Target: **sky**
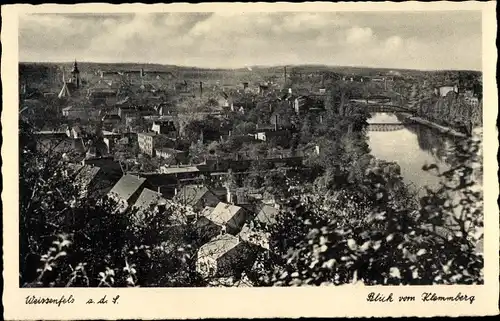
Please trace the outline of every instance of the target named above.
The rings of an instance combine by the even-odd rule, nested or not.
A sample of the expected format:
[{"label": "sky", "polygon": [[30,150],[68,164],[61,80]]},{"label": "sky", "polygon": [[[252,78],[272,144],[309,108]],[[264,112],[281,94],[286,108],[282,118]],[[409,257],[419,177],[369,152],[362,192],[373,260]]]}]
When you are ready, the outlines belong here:
[{"label": "sky", "polygon": [[61,62],[72,61],[153,63],[214,68],[235,68],[258,65],[281,65],[320,64],[336,66],[359,66],[433,70],[448,69],[481,70],[482,23],[480,11],[444,11],[438,12],[331,12],[215,13],[198,13],[76,14],[33,14],[21,16],[19,22],[19,60],[27,62]]}]

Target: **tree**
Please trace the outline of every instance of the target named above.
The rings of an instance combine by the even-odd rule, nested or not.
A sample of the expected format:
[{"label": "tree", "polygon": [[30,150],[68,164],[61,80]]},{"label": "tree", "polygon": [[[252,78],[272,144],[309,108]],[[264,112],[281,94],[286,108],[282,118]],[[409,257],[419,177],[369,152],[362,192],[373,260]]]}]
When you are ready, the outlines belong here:
[{"label": "tree", "polygon": [[[362,195],[349,193],[334,197],[302,189],[284,204],[276,225],[271,230],[272,250],[282,255],[272,272],[261,276],[261,283],[278,285],[307,285],[340,284],[361,282],[368,285],[379,284],[482,284],[483,255],[478,253],[475,244],[482,236],[482,194],[477,179],[482,173],[481,165],[480,137],[476,138],[457,146],[452,169],[440,174],[443,179],[443,188],[436,192],[430,192],[420,200],[420,207],[413,209],[397,198],[390,188],[397,179],[397,171],[381,169],[379,164],[373,163],[367,172]],[[446,221],[450,219],[458,225],[458,229],[447,228]]]}]

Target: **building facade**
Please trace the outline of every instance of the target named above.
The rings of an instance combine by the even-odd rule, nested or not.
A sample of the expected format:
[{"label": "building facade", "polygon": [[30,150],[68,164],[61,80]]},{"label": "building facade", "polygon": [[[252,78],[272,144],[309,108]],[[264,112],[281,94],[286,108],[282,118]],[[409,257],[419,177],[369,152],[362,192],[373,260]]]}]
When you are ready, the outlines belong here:
[{"label": "building facade", "polygon": [[154,133],[138,133],[137,136],[139,150],[144,153],[151,156],[154,156],[155,152],[155,145],[154,143],[156,134]]}]

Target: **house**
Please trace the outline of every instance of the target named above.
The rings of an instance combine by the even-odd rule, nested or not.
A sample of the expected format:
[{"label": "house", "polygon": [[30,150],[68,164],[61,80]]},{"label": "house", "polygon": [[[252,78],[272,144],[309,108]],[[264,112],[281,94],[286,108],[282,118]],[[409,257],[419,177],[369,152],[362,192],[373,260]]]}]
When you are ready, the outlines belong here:
[{"label": "house", "polygon": [[293,104],[294,108],[296,114],[299,115],[303,113],[307,110],[308,104],[309,101],[307,97],[303,96],[300,96],[295,99]]},{"label": "house", "polygon": [[238,234],[241,240],[248,243],[263,248],[261,249],[269,250],[270,248],[269,240],[270,238],[270,233],[266,233],[262,231],[258,230],[254,230],[249,224],[245,224],[239,234]]},{"label": "house", "polygon": [[147,132],[149,133],[137,133],[137,138],[139,149],[142,152],[150,156],[155,156],[155,151],[166,147],[170,148],[174,147],[174,141],[168,137],[162,134]]},{"label": "house", "polygon": [[102,119],[103,127],[109,129],[107,128],[112,128],[121,123],[121,117],[117,114],[107,114],[102,117]]},{"label": "house", "polygon": [[262,131],[258,131],[255,135],[255,139],[258,140],[265,141],[269,141],[274,138],[287,137],[290,133],[290,131],[286,130],[260,130]]},{"label": "house", "polygon": [[207,206],[201,210],[196,212],[191,210],[191,208],[185,211],[185,217],[188,222],[194,222],[194,230],[195,234],[194,237],[199,245],[205,244],[215,237],[222,234],[222,227],[215,224],[206,218],[216,208],[214,207]]},{"label": "house", "polygon": [[159,171],[163,174],[175,176],[184,176],[187,174],[198,174],[201,172],[199,167],[197,166],[161,166]]},{"label": "house", "polygon": [[167,201],[162,194],[147,188],[144,188],[132,208],[136,211],[134,214],[137,224],[148,224],[148,214],[162,209],[160,208],[165,205]]},{"label": "house", "polygon": [[123,213],[127,208],[135,203],[144,188],[146,178],[125,174],[112,188],[107,195],[112,199],[118,203],[118,210]]},{"label": "house", "polygon": [[80,189],[82,197],[89,197],[95,199],[100,198],[107,194],[115,183],[116,183],[116,179],[114,179],[113,175],[107,175],[106,170],[100,167],[87,164],[82,166],[78,172],[77,172],[74,178],[74,184]]},{"label": "house", "polygon": [[91,158],[107,156],[108,154],[108,149],[109,151],[108,145],[104,142],[103,138],[100,138],[89,141],[86,153],[86,158]]},{"label": "house", "polygon": [[174,197],[173,200],[184,205],[191,207],[195,211],[200,211],[206,207],[215,207],[221,201],[218,197],[205,186],[197,185],[186,185],[181,188]]},{"label": "house", "polygon": [[185,151],[173,149],[174,148],[161,147],[163,148],[159,148],[155,149],[155,156],[165,160],[171,164],[179,164],[186,163],[187,161],[187,154]]},{"label": "house", "polygon": [[214,238],[199,248],[197,255],[196,266],[196,270],[204,277],[228,277],[234,275],[238,275],[253,265],[257,253],[252,246],[242,240],[238,237],[228,234],[224,234]]},{"label": "house", "polygon": [[89,90],[88,94],[88,98],[91,102],[92,104],[96,105],[100,104],[109,105],[113,105],[117,103],[118,99],[117,90],[112,88],[97,88]]},{"label": "house", "polygon": [[175,124],[173,120],[155,120],[153,123],[152,127],[152,131],[158,134],[165,134],[176,133],[177,130]]},{"label": "house", "polygon": [[138,111],[133,107],[129,107],[121,106],[118,110],[118,115],[119,115],[121,119],[125,119],[128,117],[130,117],[138,115]]},{"label": "house", "polygon": [[450,92],[454,92],[458,94],[459,90],[457,85],[444,85],[446,86],[441,86],[435,89],[435,93],[439,95],[441,97],[445,97]]},{"label": "house", "polygon": [[230,96],[226,93],[225,92],[221,92],[221,97],[219,97],[217,101],[219,107],[227,108],[233,110],[233,101]]},{"label": "house", "polygon": [[269,92],[269,85],[265,84],[260,84],[259,87],[259,94],[263,95],[264,94],[268,92]]},{"label": "house", "polygon": [[271,115],[270,119],[270,123],[276,127],[274,128],[291,128],[292,124],[290,115],[286,114],[281,114],[277,112],[276,112]]},{"label": "house", "polygon": [[83,133],[81,128],[80,127],[75,125],[70,128],[68,128],[66,132],[67,136],[74,139],[78,139],[81,138]]},{"label": "house", "polygon": [[120,162],[114,160],[114,156],[102,156],[100,157],[96,157],[83,159],[81,163],[82,166],[89,165],[96,166],[100,168],[108,177],[113,177],[116,183],[121,178],[123,174],[122,169]]},{"label": "house", "polygon": [[235,235],[240,231],[247,218],[247,214],[245,210],[241,207],[234,205],[228,204],[223,202],[219,202],[215,207],[213,211],[211,212],[204,213],[204,218],[211,222],[211,223],[221,227],[222,231]]},{"label": "house", "polygon": [[153,156],[155,151],[154,140],[156,133],[138,133],[137,136],[138,143],[140,151],[151,156]]},{"label": "house", "polygon": [[258,212],[255,218],[255,221],[261,224],[266,225],[272,225],[276,224],[277,220],[276,220],[279,213],[278,209],[276,207],[265,204],[261,204],[258,208]]},{"label": "house", "polygon": [[77,120],[75,119],[86,120],[90,120],[88,119],[97,117],[99,111],[97,109],[86,107],[69,106],[62,109],[62,114],[64,118],[70,119]]}]

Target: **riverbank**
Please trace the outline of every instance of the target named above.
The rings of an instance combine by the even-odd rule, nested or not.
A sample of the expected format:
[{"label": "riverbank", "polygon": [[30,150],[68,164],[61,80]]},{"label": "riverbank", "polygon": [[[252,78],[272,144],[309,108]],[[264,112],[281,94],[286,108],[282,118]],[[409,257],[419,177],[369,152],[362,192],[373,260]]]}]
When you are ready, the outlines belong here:
[{"label": "riverbank", "polygon": [[457,131],[448,127],[444,126],[438,124],[422,118],[417,116],[412,116],[408,118],[411,121],[439,130],[442,134],[446,134],[451,135],[457,137],[464,138],[469,137],[465,134]]}]

